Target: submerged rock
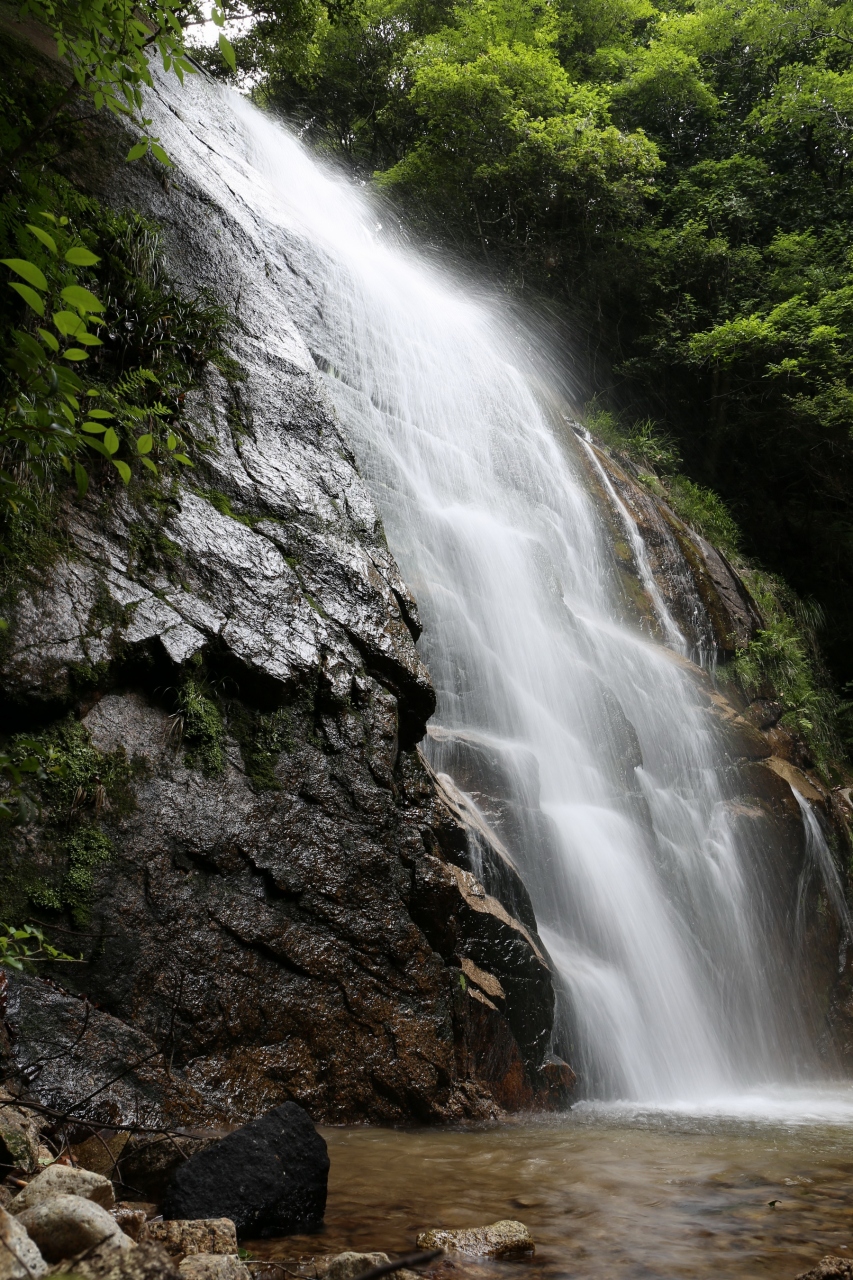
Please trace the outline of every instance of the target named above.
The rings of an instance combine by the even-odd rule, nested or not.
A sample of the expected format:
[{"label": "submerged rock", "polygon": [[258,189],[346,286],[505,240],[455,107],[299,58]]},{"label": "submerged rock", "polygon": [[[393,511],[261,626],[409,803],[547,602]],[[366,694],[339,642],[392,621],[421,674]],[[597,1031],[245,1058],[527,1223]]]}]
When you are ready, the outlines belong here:
[{"label": "submerged rock", "polygon": [[512,1258],[522,1257],[536,1252],[534,1241],[525,1225],[515,1220],[501,1220],[487,1226],[456,1230],[434,1229],[420,1233],[417,1238],[418,1249],[442,1249],[447,1252],[471,1257]]},{"label": "submerged rock", "polygon": [[389,1255],[383,1252],[375,1252],[365,1253],[354,1251],[345,1251],[331,1259],[320,1273],[322,1280],[354,1280],[363,1273],[377,1266],[390,1262]]},{"label": "submerged rock", "polygon": [[288,1234],[319,1228],[325,1211],[329,1162],[325,1141],[317,1132],[305,1111],[292,1101],[246,1125],[189,1159],[176,1172],[162,1208],[165,1218],[229,1218],[240,1235]]},{"label": "submerged rock", "polygon": [[24,1226],[4,1209],[0,1206],[0,1280],[26,1280],[30,1277],[41,1277],[47,1270],[47,1264],[37,1245],[29,1236]]},{"label": "submerged rock", "polygon": [[53,1263],[73,1256],[95,1246],[108,1243],[113,1249],[123,1249],[136,1247],[108,1211],[95,1202],[76,1195],[62,1194],[39,1202],[18,1214],[16,1219],[35,1243],[46,1260]]},{"label": "submerged rock", "polygon": [[[364,1253],[353,1251],[346,1251],[329,1259],[319,1271],[320,1280],[355,1280],[359,1276],[376,1267],[391,1261],[389,1255],[383,1252],[374,1252]],[[395,1280],[417,1280],[418,1273],[403,1267],[391,1273]]]},{"label": "submerged rock", "polygon": [[250,1275],[246,1266],[241,1262],[236,1254],[212,1253],[197,1253],[186,1256],[179,1264],[179,1271],[184,1280],[250,1280]]},{"label": "submerged rock", "polygon": [[815,1267],[798,1275],[796,1280],[853,1280],[853,1260],[827,1255]]}]

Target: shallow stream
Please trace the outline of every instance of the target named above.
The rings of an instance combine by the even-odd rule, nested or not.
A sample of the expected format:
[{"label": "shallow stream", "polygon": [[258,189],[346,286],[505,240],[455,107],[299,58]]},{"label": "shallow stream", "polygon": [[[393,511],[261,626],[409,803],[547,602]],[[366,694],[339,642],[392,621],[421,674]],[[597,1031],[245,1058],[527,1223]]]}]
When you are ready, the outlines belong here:
[{"label": "shallow stream", "polygon": [[806,1110],[788,1095],[762,1099],[760,1110],[744,1103],[739,1117],[580,1106],[564,1117],[530,1120],[478,1130],[323,1129],[332,1161],[325,1230],[317,1235],[251,1244],[257,1256],[286,1260],[303,1274],[312,1275],[312,1259],[347,1249],[403,1253],[413,1249],[418,1231],[431,1226],[465,1227],[509,1217],[523,1220],[536,1240],[537,1252],[532,1261],[464,1267],[461,1275],[521,1280],[606,1277],[793,1278],[829,1253],[853,1257],[853,1089],[819,1094]]}]

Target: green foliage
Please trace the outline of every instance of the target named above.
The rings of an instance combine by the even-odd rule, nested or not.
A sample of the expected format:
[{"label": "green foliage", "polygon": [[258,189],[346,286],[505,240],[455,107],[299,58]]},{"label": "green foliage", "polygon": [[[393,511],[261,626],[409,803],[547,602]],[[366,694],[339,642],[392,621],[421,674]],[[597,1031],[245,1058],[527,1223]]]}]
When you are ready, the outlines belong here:
[{"label": "green foliage", "polygon": [[47,781],[51,775],[59,777],[64,771],[64,763],[52,744],[46,744],[36,739],[21,738],[16,741],[14,752],[0,751],[0,778],[3,788],[0,792],[0,818],[16,818],[24,822],[38,811],[26,784],[28,777],[35,781]]},{"label": "green foliage", "polygon": [[641,466],[649,466],[660,472],[667,474],[675,472],[681,461],[673,439],[650,419],[636,421],[628,425],[615,412],[602,408],[596,400],[586,406],[584,420],[588,429],[606,445]]},{"label": "green foliage", "polygon": [[[106,753],[95,748],[85,727],[71,715],[32,738],[15,737],[5,746],[5,756],[12,800],[17,789],[17,808],[9,816],[21,823],[38,818],[37,855],[33,864],[28,853],[13,888],[7,885],[6,894],[44,911],[70,910],[76,922],[85,921],[94,891],[94,870],[112,857],[113,843],[104,825],[121,819],[136,808],[132,782],[141,769],[128,761],[122,749]],[[8,850],[15,850],[14,825],[5,832],[4,842]],[[15,859],[10,851],[7,866]]]},{"label": "green foliage", "polygon": [[[158,475],[161,468],[191,465],[179,420],[181,403],[198,367],[217,345],[225,319],[223,310],[205,294],[190,300],[173,289],[158,261],[158,229],[137,215],[117,215],[65,188],[62,192],[74,208],[75,220],[42,213],[43,225],[15,222],[9,200],[2,211],[6,243],[23,243],[36,259],[6,258],[19,276],[28,272],[29,284],[9,283],[17,296],[24,286],[34,297],[23,297],[27,309],[21,316],[19,303],[0,309],[20,324],[10,332],[0,402],[0,443],[8,463],[0,474],[0,495],[12,509],[34,510],[33,487],[49,488],[62,468],[75,478],[81,498],[87,490],[91,454],[99,455],[128,483],[133,469],[144,468]],[[80,265],[72,270],[66,260],[71,253]]]},{"label": "green foliage", "polygon": [[[171,163],[159,141],[148,129],[151,121],[143,116],[143,88],[153,86],[148,57],[154,52],[160,56],[164,70],[174,72],[183,83],[184,75],[195,72],[185,46],[182,18],[186,22],[187,12],[198,13],[197,5],[180,0],[19,0],[17,8],[21,18],[32,17],[47,26],[53,34],[58,56],[71,68],[73,82],[60,101],[59,109],[65,108],[76,95],[84,95],[98,111],[104,107],[116,114],[132,117],[143,131],[142,141],[131,148],[127,159],[138,160],[149,152],[163,164]],[[13,154],[17,160],[52,126],[58,113],[56,106],[48,116],[20,136]],[[234,66],[234,52],[224,34],[220,35],[220,53],[227,65]],[[223,4],[212,4],[213,21],[223,26],[225,14]]]},{"label": "green foliage", "polygon": [[178,700],[178,710],[173,718],[173,738],[183,743],[185,750],[185,761],[188,766],[198,768],[207,776],[221,773],[225,766],[225,728],[222,714],[209,686],[201,674],[187,674],[183,680],[177,692]]},{"label": "green foliage", "polygon": [[820,656],[817,633],[823,621],[820,607],[800,601],[777,579],[754,570],[745,575],[766,623],[748,646],[738,654],[730,668],[731,673],[748,697],[763,697],[779,701],[784,709],[781,723],[802,736],[809,745],[818,765],[825,770],[841,752],[837,724],[838,700],[828,685]]},{"label": "green foliage", "polygon": [[677,515],[700,534],[729,555],[735,555],[739,550],[742,540],[741,531],[720,497],[711,490],[698,485],[683,475],[677,475],[668,479],[666,487],[667,500]]},{"label": "green foliage", "polygon": [[0,965],[22,971],[30,968],[39,962],[66,962],[77,963],[82,962],[82,956],[76,957],[66,954],[47,942],[42,931],[35,926],[27,925],[16,927],[0,923]]},{"label": "green foliage", "polygon": [[228,726],[239,744],[247,776],[255,790],[260,792],[281,789],[275,774],[275,765],[281,753],[292,751],[294,746],[294,731],[292,713],[286,708],[280,708],[270,713],[254,712],[241,704],[231,703],[228,707]]}]

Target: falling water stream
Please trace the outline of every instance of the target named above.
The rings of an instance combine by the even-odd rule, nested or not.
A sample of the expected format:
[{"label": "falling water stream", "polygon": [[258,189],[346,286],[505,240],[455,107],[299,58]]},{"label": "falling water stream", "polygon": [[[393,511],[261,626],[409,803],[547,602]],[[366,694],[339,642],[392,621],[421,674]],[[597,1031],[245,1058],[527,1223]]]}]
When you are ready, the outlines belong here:
[{"label": "falling water stream", "polygon": [[505,320],[500,299],[418,256],[401,242],[382,211],[351,181],[319,164],[290,133],[234,96],[196,84],[178,104],[191,125],[178,158],[203,188],[234,208],[288,281],[283,302],[309,346],[384,520],[390,546],[419,602],[424,626],[420,647],[438,693],[437,731],[424,746],[435,767],[453,772],[454,742],[483,742],[499,757],[509,793],[517,798],[537,789],[543,818],[514,852],[556,970],[561,994],[555,1046],[581,1070],[587,1111],[606,1126],[639,1114],[745,1118],[750,1122],[853,1121],[851,1091],[820,1087],[795,973],[779,943],[778,906],[759,855],[734,820],[726,791],[723,746],[701,703],[673,621],[661,615],[661,643],[625,620],[604,521],[591,488],[581,445],[552,404],[538,389],[551,377],[542,345]]},{"label": "falling water stream", "polygon": [[[774,909],[757,872],[760,860],[735,834],[720,777],[724,756],[689,673],[668,648],[618,620],[621,611],[603,522],[586,484],[578,443],[534,390],[543,375],[524,341],[502,320],[500,303],[420,259],[378,226],[382,214],[349,182],[324,170],[292,136],[249,106],[235,103],[247,162],[240,192],[282,236],[289,255],[301,245],[298,322],[327,377],[325,382],[383,515],[390,546],[419,602],[425,627],[421,648],[437,690],[441,748],[426,744],[438,768],[445,767],[454,732],[481,738],[500,756],[510,792],[524,790],[534,770],[546,823],[515,852],[564,993],[557,1047],[569,1045],[588,1091],[599,1097],[702,1103],[780,1079],[790,1081],[809,1059],[792,976],[785,973],[768,930]],[[679,634],[665,614],[660,620],[671,643]]]}]

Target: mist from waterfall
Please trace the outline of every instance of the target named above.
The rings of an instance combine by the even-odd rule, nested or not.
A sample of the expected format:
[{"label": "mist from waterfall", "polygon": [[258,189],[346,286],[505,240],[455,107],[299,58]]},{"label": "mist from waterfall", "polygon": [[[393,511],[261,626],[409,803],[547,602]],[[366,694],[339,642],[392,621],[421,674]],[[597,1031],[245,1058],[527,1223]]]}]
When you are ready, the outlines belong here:
[{"label": "mist from waterfall", "polygon": [[[381,512],[392,551],[418,601],[425,627],[420,647],[438,693],[437,726],[490,745],[521,793],[537,777],[545,823],[513,853],[532,897],[542,934],[557,971],[561,1002],[554,1046],[580,1068],[587,1096],[657,1104],[696,1104],[818,1074],[810,1055],[798,983],[780,948],[778,906],[762,860],[726,790],[724,750],[686,662],[672,649],[645,636],[624,615],[604,521],[590,490],[581,445],[554,407],[560,398],[539,393],[549,367],[502,317],[502,301],[433,266],[379,227],[383,214],[356,185],[319,164],[290,133],[234,96],[206,87],[191,90],[205,101],[191,129],[199,147],[179,160],[221,197],[224,185],[263,229],[264,252],[287,267],[289,299]],[[447,765],[446,734],[424,744],[438,769]]]}]

